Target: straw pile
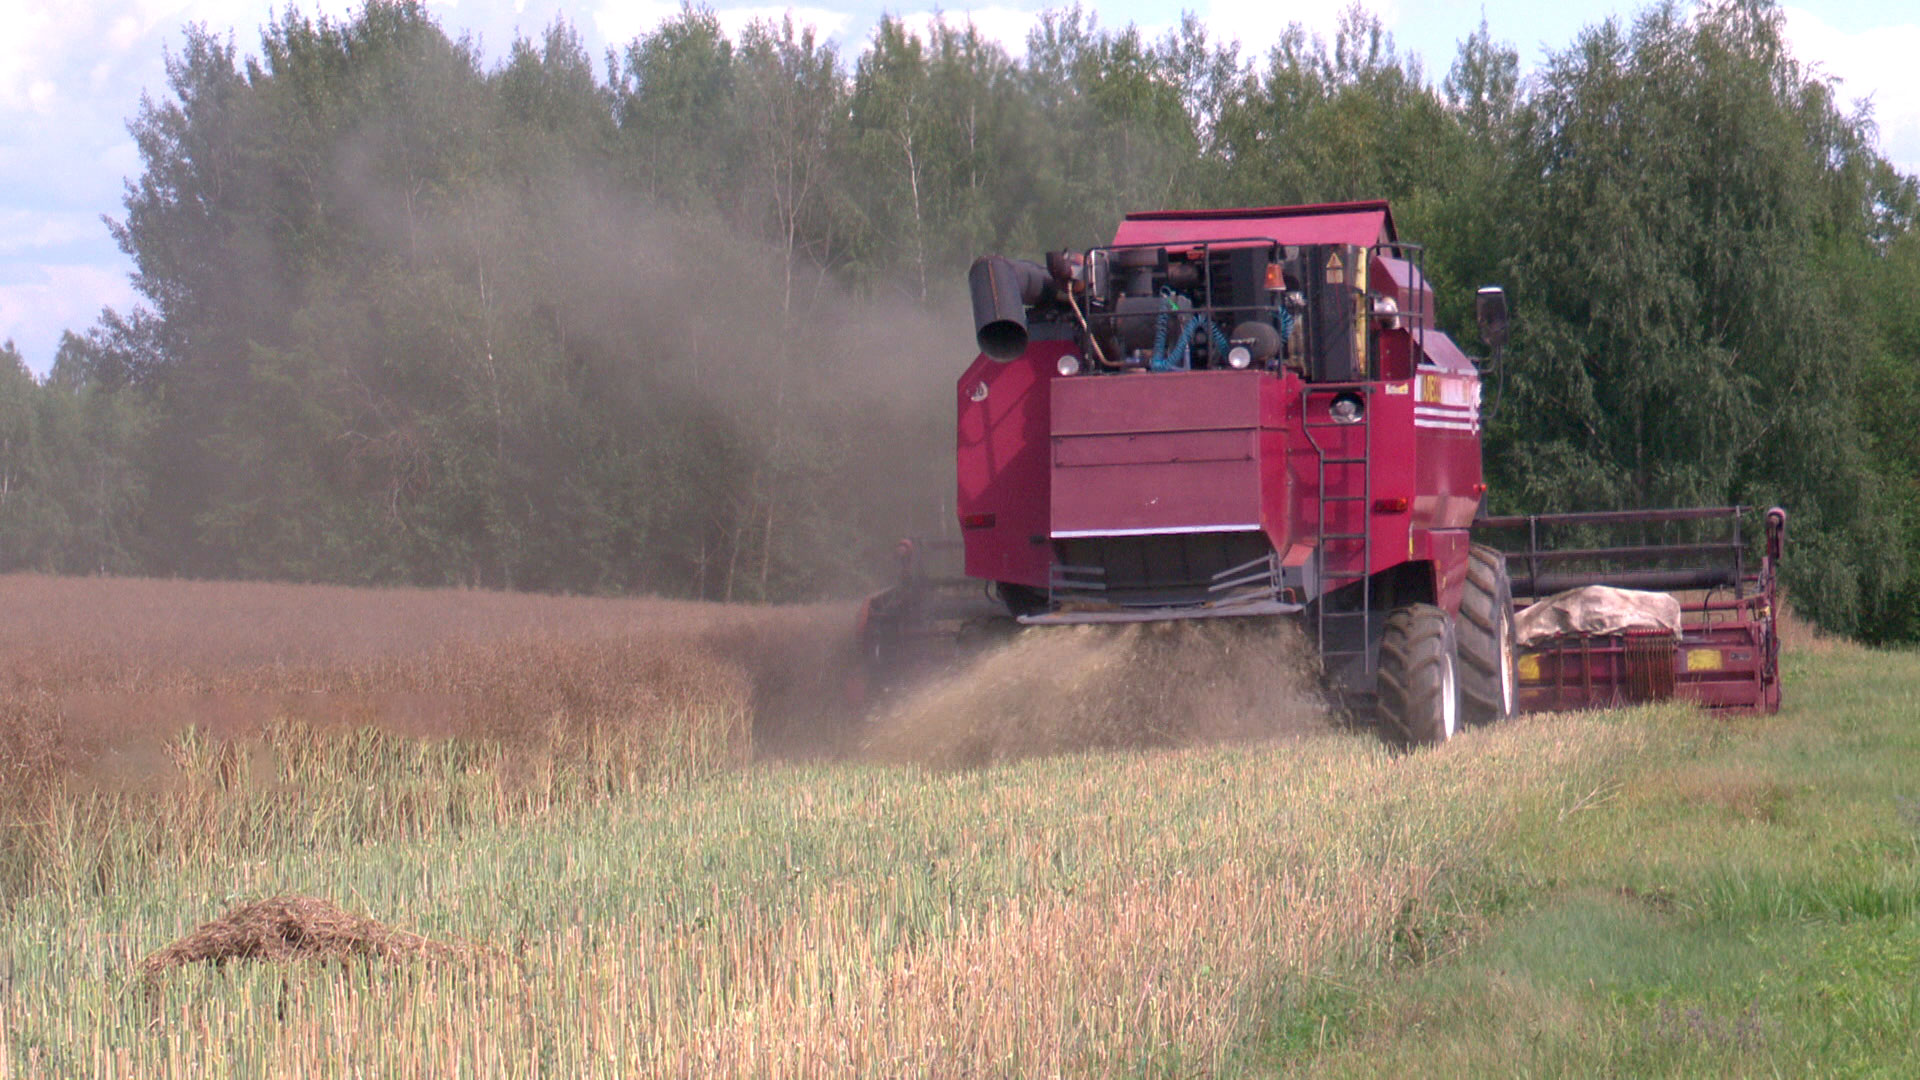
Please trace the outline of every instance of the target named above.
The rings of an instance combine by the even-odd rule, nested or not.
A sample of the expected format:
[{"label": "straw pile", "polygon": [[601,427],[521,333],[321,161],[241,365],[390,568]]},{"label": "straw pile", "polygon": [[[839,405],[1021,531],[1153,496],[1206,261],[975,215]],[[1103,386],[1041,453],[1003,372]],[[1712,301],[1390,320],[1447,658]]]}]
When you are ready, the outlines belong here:
[{"label": "straw pile", "polygon": [[310,960],[339,962],[377,958],[388,960],[421,959],[432,961],[455,959],[467,950],[386,926],[373,919],[353,915],[329,901],[312,897],[280,896],[241,905],[146,958],[140,964],[140,972],[148,977],[191,963],[210,962],[220,967],[232,959],[287,963]]}]

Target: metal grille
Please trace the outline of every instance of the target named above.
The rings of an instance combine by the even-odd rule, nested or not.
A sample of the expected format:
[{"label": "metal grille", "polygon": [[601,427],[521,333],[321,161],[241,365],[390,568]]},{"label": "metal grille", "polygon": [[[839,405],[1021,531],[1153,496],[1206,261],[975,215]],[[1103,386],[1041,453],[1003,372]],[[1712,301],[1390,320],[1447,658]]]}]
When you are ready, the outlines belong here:
[{"label": "metal grille", "polygon": [[1628,634],[1625,643],[1626,700],[1638,702],[1664,700],[1673,697],[1675,686],[1675,639],[1663,634]]}]

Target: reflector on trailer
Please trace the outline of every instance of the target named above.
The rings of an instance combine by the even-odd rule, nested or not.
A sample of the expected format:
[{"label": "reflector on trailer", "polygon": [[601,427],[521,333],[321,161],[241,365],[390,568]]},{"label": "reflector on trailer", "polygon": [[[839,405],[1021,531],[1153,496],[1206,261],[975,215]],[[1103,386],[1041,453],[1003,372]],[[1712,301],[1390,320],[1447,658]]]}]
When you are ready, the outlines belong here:
[{"label": "reflector on trailer", "polygon": [[1718,671],[1724,669],[1724,657],[1719,649],[1692,649],[1687,651],[1685,660],[1686,670],[1690,672],[1705,671]]}]

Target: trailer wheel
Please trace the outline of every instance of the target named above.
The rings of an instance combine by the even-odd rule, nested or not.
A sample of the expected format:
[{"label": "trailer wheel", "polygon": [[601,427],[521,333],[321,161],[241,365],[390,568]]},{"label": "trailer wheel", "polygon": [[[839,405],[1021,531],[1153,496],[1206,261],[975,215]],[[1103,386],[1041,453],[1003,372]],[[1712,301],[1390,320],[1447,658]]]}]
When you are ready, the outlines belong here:
[{"label": "trailer wheel", "polygon": [[1404,745],[1432,745],[1448,741],[1458,731],[1460,698],[1456,675],[1456,646],[1453,621],[1443,609],[1424,603],[1392,610],[1385,621],[1377,668],[1377,709],[1385,734]]},{"label": "trailer wheel", "polygon": [[1480,725],[1510,718],[1515,714],[1517,697],[1512,592],[1503,554],[1485,545],[1471,545],[1458,622],[1459,681],[1463,719],[1469,724]]}]

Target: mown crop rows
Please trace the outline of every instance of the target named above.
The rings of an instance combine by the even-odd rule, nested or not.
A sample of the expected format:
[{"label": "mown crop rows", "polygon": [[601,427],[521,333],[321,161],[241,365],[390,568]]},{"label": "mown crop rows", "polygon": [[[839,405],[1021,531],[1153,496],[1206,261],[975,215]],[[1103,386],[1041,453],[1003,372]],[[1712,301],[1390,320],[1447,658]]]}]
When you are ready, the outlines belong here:
[{"label": "mown crop rows", "polygon": [[[90,694],[108,688],[273,701],[262,720],[218,732],[127,729],[158,741],[138,784],[102,765],[115,747],[77,748],[25,726],[58,720],[58,691],[15,662],[7,692],[15,746],[46,745],[37,787],[12,810],[1,943],[0,1058],[17,1075],[817,1076],[1211,1074],[1232,1064],[1249,1039],[1321,987],[1448,955],[1479,930],[1477,907],[1457,896],[1502,836],[1575,817],[1633,761],[1674,741],[1675,713],[1525,720],[1431,753],[1394,757],[1366,737],[1335,732],[1281,743],[1057,756],[963,772],[853,761],[742,763],[752,707],[801,647],[823,650],[817,612],[679,612],[679,646],[633,630],[650,612],[642,605],[571,642],[499,632],[274,664],[164,668],[131,654],[84,677],[48,667]],[[438,962],[193,966],[140,977],[140,959],[235,904],[279,893],[324,897],[398,927],[471,948]],[[404,733],[390,715],[301,717],[291,705],[320,692],[364,706],[427,695],[453,704],[433,736]],[[379,606],[379,595],[290,591],[293,600]],[[126,590],[175,589],[179,610],[198,586],[125,583]],[[85,634],[54,635],[37,645],[69,649]],[[137,637],[132,616],[99,622]],[[27,656],[18,626],[6,647]]]}]

